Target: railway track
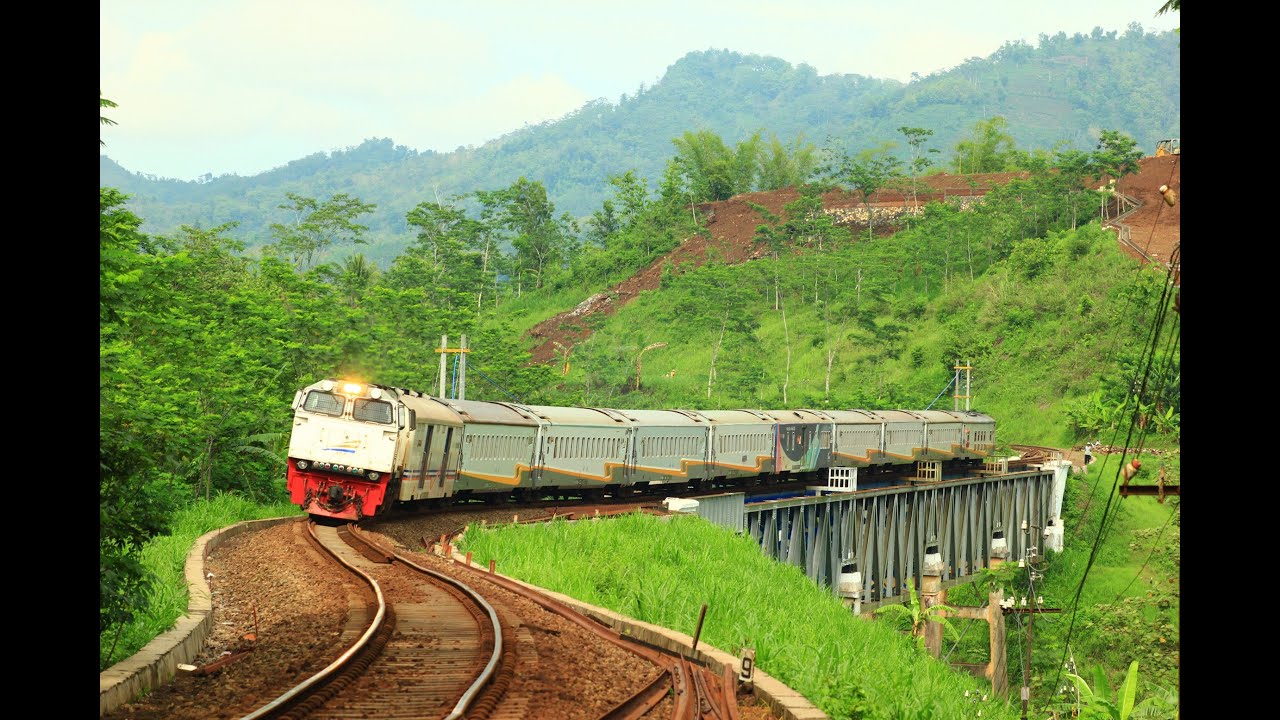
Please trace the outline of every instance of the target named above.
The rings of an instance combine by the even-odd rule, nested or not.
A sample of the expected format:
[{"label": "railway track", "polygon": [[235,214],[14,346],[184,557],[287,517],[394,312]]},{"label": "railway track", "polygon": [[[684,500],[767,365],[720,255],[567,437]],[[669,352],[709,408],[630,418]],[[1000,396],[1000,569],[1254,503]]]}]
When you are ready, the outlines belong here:
[{"label": "railway track", "polygon": [[370,621],[356,642],[334,662],[248,715],[243,720],[316,718],[333,719],[379,717],[384,718],[463,717],[495,676],[503,656],[502,629],[494,609],[476,592],[446,575],[415,566],[393,565],[394,556],[347,528],[309,526],[312,539],[371,588],[375,601],[366,613]]},{"label": "railway track", "polygon": [[591,708],[580,702],[574,717],[610,719],[737,720],[736,679],[729,668],[722,677],[686,657],[669,655],[633,641],[589,619],[569,607],[521,585],[473,567],[455,577],[426,567],[383,547],[354,526],[331,527],[309,524],[309,538],[368,587],[370,599],[359,615],[358,638],[332,663],[245,715],[241,720],[276,719],[426,718],[500,720],[529,717],[532,708],[546,708],[547,698],[519,678],[540,675],[537,634],[561,634],[528,621],[529,613],[511,601],[512,595],[555,615],[649,666],[645,681],[611,680],[607,663],[600,670],[607,691]]}]

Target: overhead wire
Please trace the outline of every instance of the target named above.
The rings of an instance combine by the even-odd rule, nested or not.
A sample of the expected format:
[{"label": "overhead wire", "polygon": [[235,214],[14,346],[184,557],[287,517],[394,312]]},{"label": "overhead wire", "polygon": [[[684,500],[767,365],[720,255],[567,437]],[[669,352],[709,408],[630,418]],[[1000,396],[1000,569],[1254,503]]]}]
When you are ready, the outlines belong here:
[{"label": "overhead wire", "polygon": [[516,402],[523,404],[523,401],[492,380],[476,366],[472,365],[468,365],[468,371],[475,371],[481,378]]},{"label": "overhead wire", "polygon": [[[1148,338],[1144,343],[1141,357],[1147,359],[1141,370],[1141,381],[1134,396],[1138,400],[1131,414],[1127,430],[1125,444],[1106,504],[1104,505],[1098,531],[1095,537],[1082,575],[1069,608],[1071,616],[1066,636],[1063,642],[1064,655],[1057,665],[1057,673],[1051,687],[1057,687],[1074,628],[1081,595],[1102,544],[1118,513],[1111,513],[1112,506],[1133,438],[1135,426],[1139,428],[1139,449],[1144,445],[1148,422],[1138,422],[1143,410],[1139,402],[1147,395],[1146,391],[1155,361],[1157,344],[1163,331],[1171,301],[1172,276],[1177,266],[1177,258],[1181,248],[1175,247],[1168,272],[1170,281],[1165,283],[1156,308]],[[1166,355],[1166,366],[1172,362],[1172,357]],[[1177,344],[1171,340],[1170,351]],[[1041,709],[1046,705],[1042,701]],[[1172,331],[1177,329],[1175,323]]]},{"label": "overhead wire", "polygon": [[[1154,359],[1156,345],[1162,332],[1167,312],[1171,283],[1177,264],[1180,250],[1177,246],[1173,252],[1169,269],[1166,275],[1167,281],[1157,304],[1154,317],[1143,345],[1143,353],[1140,357]],[[1072,532],[1078,532],[1087,520],[1087,513],[1099,483],[1095,483],[1090,486],[1090,491],[1081,510],[1080,518]],[[1143,380],[1136,397],[1141,398],[1145,396],[1146,379],[1149,374],[1151,360],[1149,359],[1145,369],[1141,368]],[[1104,360],[1104,364],[1110,364],[1119,344],[1117,339]],[[1103,458],[1099,473],[1106,473],[1109,454]],[[1109,446],[1114,447],[1119,431],[1118,426],[1113,433]],[[1127,296],[1121,310],[1122,316],[1126,311],[1131,298]],[[1176,320],[1173,335],[1178,336]],[[1126,454],[1129,446],[1126,440]],[[1123,468],[1123,454],[1121,460]]]}]

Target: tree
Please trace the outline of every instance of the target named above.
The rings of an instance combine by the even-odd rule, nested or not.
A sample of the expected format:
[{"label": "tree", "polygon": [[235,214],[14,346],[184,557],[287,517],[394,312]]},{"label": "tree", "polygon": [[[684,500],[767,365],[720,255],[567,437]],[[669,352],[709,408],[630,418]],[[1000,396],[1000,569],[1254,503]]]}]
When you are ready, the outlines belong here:
[{"label": "tree", "polygon": [[100,632],[130,623],[136,609],[144,606],[149,583],[138,557],[144,543],[164,528],[172,502],[149,481],[147,470],[156,460],[147,445],[152,435],[142,423],[140,409],[122,400],[118,390],[135,382],[130,370],[144,364],[124,322],[144,307],[150,262],[140,250],[149,244],[138,230],[142,221],[122,207],[128,197],[113,188],[100,188],[100,439]]},{"label": "tree", "polygon": [[366,242],[361,235],[369,228],[354,221],[360,215],[371,213],[377,208],[376,204],[366,203],[345,193],[338,193],[322,203],[313,198],[307,197],[291,192],[286,192],[290,203],[278,205],[279,209],[291,211],[295,215],[291,224],[274,223],[270,225],[271,234],[278,240],[272,247],[291,259],[297,269],[302,270],[310,267],[316,255],[325,251],[337,241],[348,239],[355,244],[362,244]]},{"label": "tree", "polygon": [[423,289],[435,305],[453,310],[474,306],[479,309],[487,282],[487,257],[481,251],[488,231],[483,223],[468,217],[461,208],[423,201],[406,215],[407,225],[418,229],[417,240],[393,263],[396,285]]},{"label": "tree", "polygon": [[357,306],[364,293],[371,285],[378,274],[377,267],[362,254],[358,253],[347,257],[344,261],[338,280],[342,293],[352,307]]},{"label": "tree", "polygon": [[900,177],[901,161],[889,154],[889,145],[865,151],[854,157],[839,151],[829,151],[831,159],[826,167],[826,171],[830,179],[855,191],[860,195],[867,213],[868,239],[874,238],[874,218],[868,199],[876,192],[887,185],[892,178]]},{"label": "tree", "polygon": [[940,153],[936,148],[923,149],[923,144],[934,134],[932,130],[917,127],[901,126],[897,130],[906,137],[911,149],[911,158],[908,163],[907,168],[911,175],[911,182],[913,205],[918,205],[917,192],[917,178],[934,162],[928,157],[929,153]]},{"label": "tree", "polygon": [[495,191],[476,191],[475,196],[482,204],[481,219],[492,222],[495,226],[508,231],[511,244],[516,251],[515,268],[518,282],[522,285],[525,274],[532,275],[537,289],[543,286],[547,273],[563,259],[578,228],[576,223],[566,212],[557,219],[554,204],[548,199],[546,189],[540,181],[531,181],[522,176],[508,188]]},{"label": "tree", "polygon": [[673,139],[677,152],[673,161],[683,175],[693,203],[724,200],[736,195],[735,178],[735,155],[725,144],[718,134],[708,130],[695,132],[685,132],[682,137]]},{"label": "tree", "polygon": [[1137,142],[1131,137],[1119,131],[1113,130],[1101,130],[1097,148],[1091,156],[1090,165],[1095,179],[1100,179],[1105,176],[1117,181],[1125,175],[1136,173],[1139,169],[1138,161],[1145,155],[1137,147]]},{"label": "tree", "polygon": [[949,636],[957,638],[959,633],[945,616],[945,611],[952,610],[949,606],[941,603],[925,608],[915,589],[913,579],[909,578],[905,582],[910,596],[904,604],[885,605],[875,610],[876,615],[885,614],[907,620],[912,637],[916,639],[917,647],[922,651],[925,647],[925,625],[930,622],[941,623]]},{"label": "tree", "polygon": [[1002,117],[996,116],[984,121],[976,123],[968,136],[956,144],[952,164],[955,171],[960,174],[971,174],[1001,172],[1008,169],[1010,159],[1015,149],[1015,141],[1007,131],[1007,121]]},{"label": "tree", "polygon": [[817,167],[816,150],[813,145],[804,141],[803,135],[797,136],[790,146],[784,144],[773,134],[767,148],[761,148],[758,190],[773,190],[800,185],[808,180]]},{"label": "tree", "polygon": [[1083,677],[1072,673],[1066,675],[1077,689],[1077,699],[1073,702],[1062,703],[1059,709],[1072,713],[1083,720],[1127,720],[1131,719],[1162,720],[1176,718],[1178,704],[1175,694],[1160,690],[1136,704],[1138,685],[1138,661],[1134,660],[1130,665],[1123,684],[1112,693],[1103,668],[1099,665],[1094,668],[1095,685],[1091,687]]}]

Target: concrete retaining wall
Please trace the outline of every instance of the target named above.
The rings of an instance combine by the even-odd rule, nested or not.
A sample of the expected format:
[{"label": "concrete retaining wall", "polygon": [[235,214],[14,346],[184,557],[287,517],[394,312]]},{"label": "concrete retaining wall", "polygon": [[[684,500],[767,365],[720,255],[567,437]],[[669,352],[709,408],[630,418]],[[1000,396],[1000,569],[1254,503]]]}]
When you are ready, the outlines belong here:
[{"label": "concrete retaining wall", "polygon": [[178,619],[173,628],[155,638],[137,653],[100,673],[100,717],[147,692],[164,684],[176,675],[178,665],[191,662],[204,647],[213,622],[210,589],[206,579],[205,560],[209,552],[226,540],[249,530],[255,530],[283,522],[296,521],[296,516],[255,521],[248,521],[210,532],[197,539],[185,562],[184,572],[187,584],[189,603],[186,615]]}]

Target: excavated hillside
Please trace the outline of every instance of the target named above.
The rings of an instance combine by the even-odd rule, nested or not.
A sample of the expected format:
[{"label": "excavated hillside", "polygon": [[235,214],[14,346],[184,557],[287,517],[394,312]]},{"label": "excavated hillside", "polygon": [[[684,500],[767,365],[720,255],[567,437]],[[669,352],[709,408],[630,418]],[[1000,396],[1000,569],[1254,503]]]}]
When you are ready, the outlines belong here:
[{"label": "excavated hillside", "polygon": [[[566,351],[587,338],[592,333],[588,319],[597,314],[610,315],[645,291],[659,288],[662,269],[667,263],[701,265],[713,256],[726,263],[735,264],[762,257],[767,250],[753,240],[756,228],[763,221],[749,203],[759,204],[780,215],[784,205],[800,197],[793,188],[745,194],[728,200],[696,206],[695,211],[707,217],[706,234],[697,234],[628,279],[531,328],[528,335],[538,342],[531,352],[533,362],[546,363],[554,361],[558,347]],[[1117,226],[1118,241],[1126,252],[1143,262],[1169,263],[1179,242],[1180,215],[1178,202],[1169,207],[1158,189],[1165,184],[1179,192],[1179,155],[1142,158],[1139,173],[1122,178],[1116,185],[1117,192],[1128,199],[1125,212],[1107,224]],[[945,173],[919,178],[915,196],[892,190],[878,191],[869,198],[878,234],[892,233],[903,215],[933,200],[973,200],[1025,173],[1000,173],[969,175],[950,175]],[[866,232],[867,211],[859,195],[838,190],[823,195],[824,208],[836,216],[838,223],[856,232]]]}]

